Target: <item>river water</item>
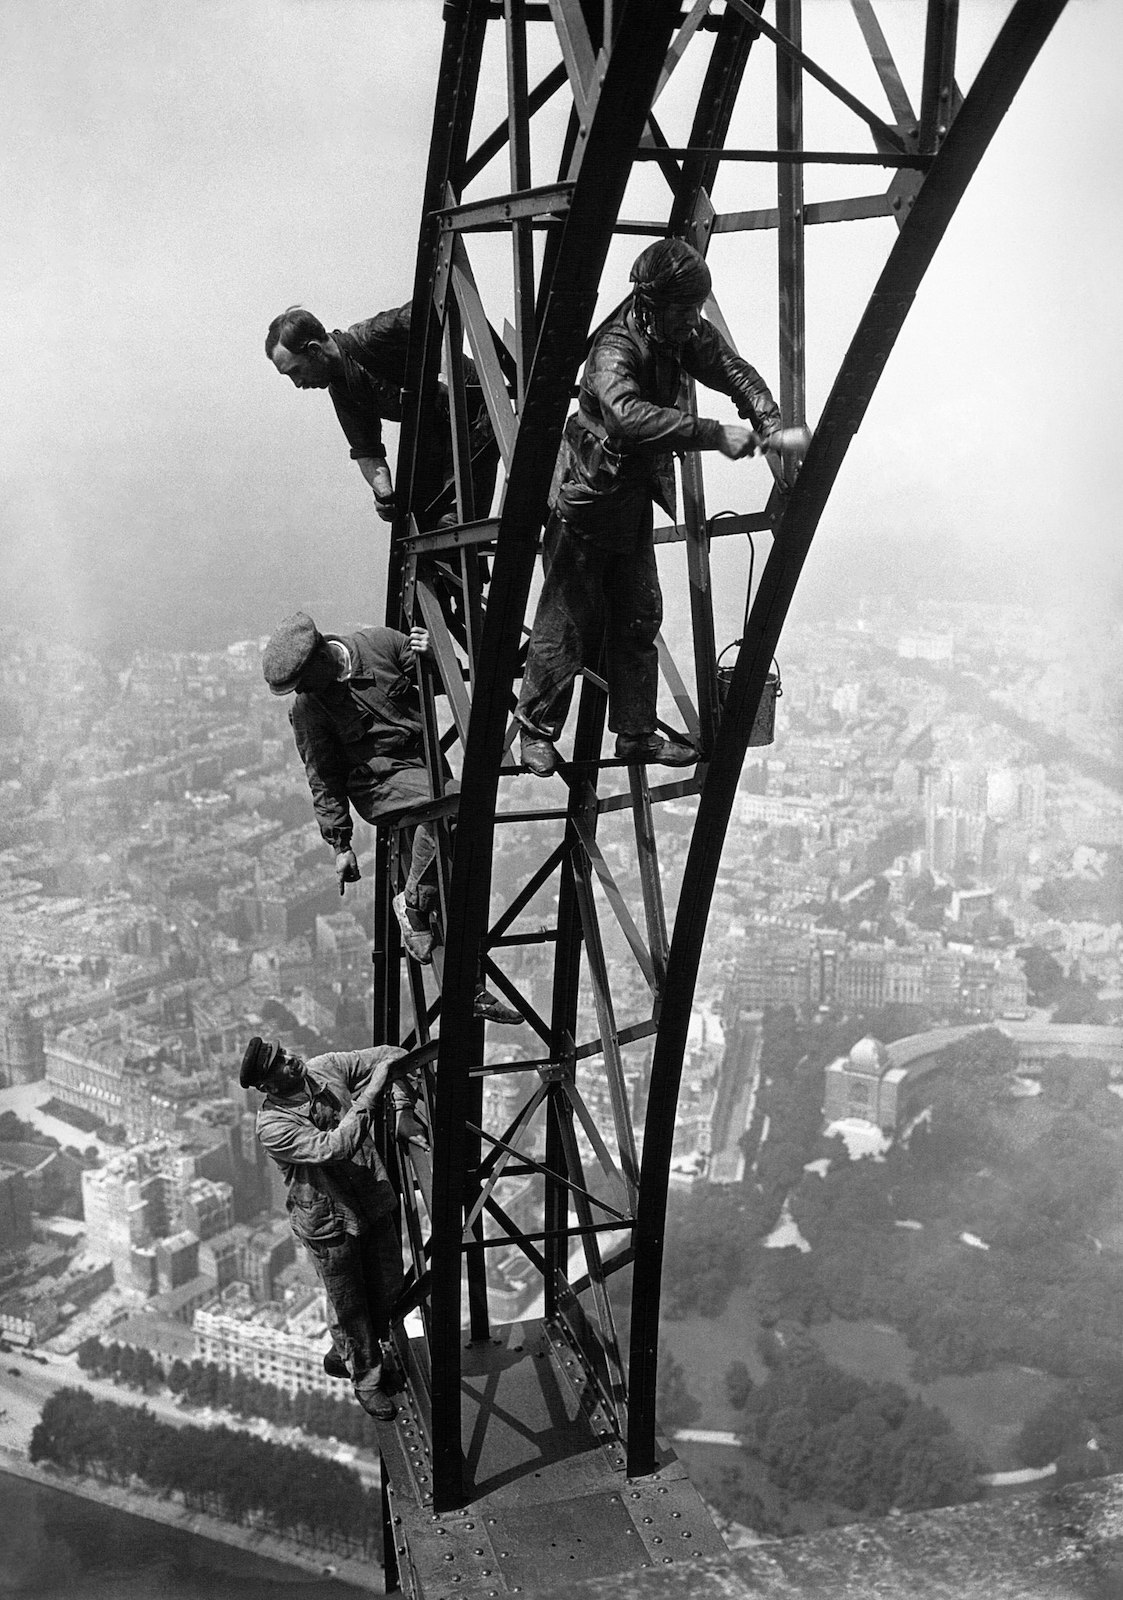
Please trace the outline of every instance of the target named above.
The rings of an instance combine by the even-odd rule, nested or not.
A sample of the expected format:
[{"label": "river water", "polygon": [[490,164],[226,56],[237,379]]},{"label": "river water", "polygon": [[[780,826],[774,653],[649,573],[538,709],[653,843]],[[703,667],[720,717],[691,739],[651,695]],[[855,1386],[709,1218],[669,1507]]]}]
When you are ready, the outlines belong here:
[{"label": "river water", "polygon": [[0,1596],[45,1600],[217,1600],[360,1600],[370,1600],[370,1592],[330,1579],[322,1579],[249,1552],[0,1472]]}]

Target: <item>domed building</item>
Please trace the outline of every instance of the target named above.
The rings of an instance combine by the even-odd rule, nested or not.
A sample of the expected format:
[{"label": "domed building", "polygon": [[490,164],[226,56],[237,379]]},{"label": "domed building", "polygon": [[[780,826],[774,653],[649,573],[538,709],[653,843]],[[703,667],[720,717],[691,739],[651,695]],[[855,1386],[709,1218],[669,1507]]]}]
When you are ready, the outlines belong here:
[{"label": "domed building", "polygon": [[1047,1071],[1053,1061],[1064,1058],[1102,1063],[1123,1094],[1123,1028],[1088,1024],[1066,1026],[1037,1020],[1026,1022],[1002,1021],[996,1024],[970,1024],[938,1028],[899,1039],[888,1046],[869,1036],[858,1041],[847,1055],[839,1057],[825,1069],[823,1113],[827,1124],[848,1119],[862,1119],[890,1135],[919,1112],[931,1095],[931,1076],[949,1059],[943,1053],[971,1036],[993,1030],[1014,1044],[1018,1071],[1035,1076]]},{"label": "domed building", "polygon": [[886,1045],[871,1036],[866,1036],[856,1042],[847,1055],[839,1057],[826,1068],[823,1112],[827,1121],[832,1122],[848,1118],[859,1118],[892,1132],[895,1121],[895,1105],[890,1113],[887,1125],[881,1114],[880,1098],[881,1080],[891,1064]]}]

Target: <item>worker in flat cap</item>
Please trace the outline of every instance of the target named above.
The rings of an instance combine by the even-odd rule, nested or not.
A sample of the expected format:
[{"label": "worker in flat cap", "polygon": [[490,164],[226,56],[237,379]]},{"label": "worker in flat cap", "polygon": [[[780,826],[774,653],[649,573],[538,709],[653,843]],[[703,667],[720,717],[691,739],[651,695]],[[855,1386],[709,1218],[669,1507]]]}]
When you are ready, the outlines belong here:
[{"label": "worker in flat cap", "polygon": [[[373,493],[376,513],[384,521],[392,521],[397,509],[382,434],[382,420],[401,421],[412,306],[406,305],[378,313],[345,329],[328,330],[316,316],[301,306],[292,306],[273,319],[267,333],[265,351],[277,371],[301,390],[326,389],[356,464]],[[437,497],[417,518],[422,528],[457,520],[453,504],[453,451],[448,390],[439,382],[435,397],[435,412],[421,434],[422,468]],[[466,412],[472,461],[473,517],[484,518],[490,513],[499,453],[474,364],[464,357]]]},{"label": "worker in flat cap", "polygon": [[[303,762],[321,835],[335,853],[335,868],[341,892],[361,875],[352,844],[352,810],[370,824],[403,827],[408,835],[409,867],[392,903],[407,954],[422,964],[429,964],[435,940],[430,909],[435,900],[432,883],[438,846],[436,827],[430,822],[409,823],[409,813],[432,799],[425,757],[420,699],[414,669],[416,660],[429,654],[429,635],[417,626],[407,635],[386,627],[363,627],[347,635],[321,634],[311,616],[300,610],[284,620],[268,641],[262,660],[263,674],[272,694],[295,696],[290,716],[297,748]],[[520,1023],[522,1016],[479,984],[473,1013],[493,1022]],[[452,781],[446,767],[444,783]]]},{"label": "worker in flat cap", "polygon": [[[631,268],[632,295],[598,332],[589,351],[579,388],[578,408],[566,425],[544,545],[545,579],[532,630],[517,710],[521,765],[538,776],[549,776],[558,764],[556,744],[568,714],[575,676],[584,666],[595,667],[604,643],[611,729],[616,733],[616,756],[628,762],[686,766],[697,762],[698,752],[685,740],[661,736],[657,726],[658,657],[656,639],[662,618],[662,599],[653,541],[653,501],[675,518],[674,452],[716,450],[734,461],[768,448],[780,429],[779,411],[763,379],[700,314],[711,288],[710,272],[701,254],[680,239],[662,239],[643,251]],[[682,407],[683,379],[688,376],[729,397],[750,427],[703,418]]]},{"label": "worker in flat cap", "polygon": [[283,1175],[291,1229],[311,1257],[326,1293],[333,1346],[323,1364],[331,1375],[350,1378],[358,1401],[373,1418],[391,1421],[397,1408],[385,1388],[383,1344],[390,1334],[390,1312],[403,1283],[402,1256],[397,1221],[397,1197],[371,1137],[376,1105],[405,1052],[390,1045],[322,1055],[306,1062],[280,1043],[255,1036],[246,1045],[238,1077],[242,1087],[256,1089],[264,1096],[256,1117],[256,1135]]}]

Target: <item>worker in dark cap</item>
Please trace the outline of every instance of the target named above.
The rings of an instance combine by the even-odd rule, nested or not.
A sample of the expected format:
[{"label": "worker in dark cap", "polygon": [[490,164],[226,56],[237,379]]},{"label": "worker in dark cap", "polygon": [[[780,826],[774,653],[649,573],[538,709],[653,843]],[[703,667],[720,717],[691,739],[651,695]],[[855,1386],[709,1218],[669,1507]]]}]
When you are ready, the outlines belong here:
[{"label": "worker in dark cap", "polygon": [[[429,964],[435,940],[431,907],[435,902],[432,880],[438,845],[434,823],[408,823],[409,813],[432,799],[425,757],[420,701],[414,670],[415,660],[429,653],[429,633],[417,626],[407,635],[386,627],[361,628],[346,636],[322,635],[308,614],[301,611],[283,620],[268,642],[261,662],[266,682],[274,695],[296,695],[289,717],[306,774],[321,835],[333,849],[340,892],[361,876],[352,843],[352,810],[370,824],[403,826],[407,831],[410,864],[392,903],[407,953],[421,964]],[[474,1003],[474,1014],[494,1022],[519,1024],[523,1017],[479,984]]]},{"label": "worker in dark cap", "polygon": [[246,1046],[238,1078],[243,1088],[257,1089],[264,1097],[256,1118],[256,1135],[283,1175],[291,1229],[310,1255],[326,1293],[333,1347],[324,1360],[325,1370],[335,1376],[350,1377],[358,1402],[374,1418],[391,1421],[397,1409],[385,1388],[383,1343],[390,1335],[390,1312],[403,1280],[401,1247],[396,1218],[397,1198],[371,1137],[376,1104],[404,1051],[388,1046],[322,1055],[306,1062],[279,1043],[254,1036]]},{"label": "worker in dark cap", "polygon": [[[567,420],[544,545],[545,579],[532,631],[517,710],[521,765],[538,776],[549,776],[558,764],[555,743],[565,723],[577,671],[597,663],[602,639],[605,645],[610,727],[616,734],[616,756],[627,761],[689,766],[699,758],[693,746],[657,732],[658,655],[655,641],[662,619],[662,600],[653,542],[653,501],[675,518],[674,451],[717,450],[734,461],[767,448],[781,426],[778,408],[762,378],[700,314],[711,287],[710,271],[700,253],[679,239],[663,239],[645,249],[631,268],[632,294],[595,336],[582,374],[577,412]],[[728,396],[751,427],[702,418],[681,406],[685,375]]]},{"label": "worker in dark cap", "polygon": [[[402,392],[405,381],[411,306],[407,305],[379,313],[344,330],[328,331],[318,318],[301,306],[292,306],[272,320],[267,333],[265,352],[277,371],[300,389],[326,389],[359,469],[374,494],[376,513],[384,521],[392,521],[397,509],[382,434],[382,420],[400,422],[403,413]],[[482,518],[490,513],[498,455],[491,424],[473,363],[465,357],[466,397],[475,517]],[[436,392],[436,414],[421,434],[429,478],[444,487],[429,515],[419,517],[420,526],[431,526],[439,520],[452,521],[453,452],[448,391],[442,382]]]}]

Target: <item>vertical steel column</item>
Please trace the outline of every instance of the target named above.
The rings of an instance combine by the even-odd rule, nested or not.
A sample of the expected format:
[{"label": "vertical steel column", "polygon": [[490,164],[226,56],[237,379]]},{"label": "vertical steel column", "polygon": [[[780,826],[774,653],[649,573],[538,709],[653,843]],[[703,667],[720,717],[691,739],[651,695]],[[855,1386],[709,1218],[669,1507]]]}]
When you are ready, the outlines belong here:
[{"label": "vertical steel column", "polygon": [[[490,1328],[487,1301],[487,1250],[481,1245],[466,1247],[465,1261],[468,1289],[470,1338],[474,1343],[489,1338]],[[466,1160],[464,1199],[465,1212],[470,1211],[481,1193],[477,1175],[483,1150],[479,1133],[469,1132],[465,1140]],[[476,1129],[482,1126],[483,1080],[478,1078],[471,1081],[468,1117]],[[474,1239],[482,1241],[484,1234],[482,1217],[475,1216],[470,1231]],[[480,1048],[472,1053],[478,1058],[482,1057],[482,1038],[485,1024],[477,1020],[473,1025],[480,1037]]]},{"label": "vertical steel column", "polygon": [[[448,0],[444,8],[445,30],[421,220],[399,453],[398,485],[402,506],[395,536],[409,526],[409,517],[432,500],[436,485],[423,477],[423,427],[435,398],[441,347],[441,329],[434,302],[441,256],[440,212],[450,192],[459,197],[476,97],[487,18],[487,0]],[[463,1463],[459,1421],[461,1233],[467,1152],[464,1139],[457,1139],[457,1181],[446,1197],[442,1221],[452,1234],[430,1265],[432,1289],[428,1322],[430,1367],[432,1379],[430,1426],[433,1452],[434,1502],[446,1507],[456,1503],[463,1494]],[[396,540],[391,549],[387,594],[387,621],[395,626],[399,615],[399,589],[404,562]],[[468,1018],[460,1035],[480,1050],[482,1029],[473,1031]]]},{"label": "vertical steel column", "polygon": [[395,1529],[393,1523],[392,1508],[388,1492],[385,1462],[380,1453],[380,1493],[383,1557],[384,1589],[387,1594],[391,1594],[400,1588],[400,1574]]},{"label": "vertical steel column", "polygon": [[632,803],[637,855],[648,938],[655,981],[654,997],[656,1013],[665,981],[668,939],[666,917],[647,770],[640,766],[630,766],[628,772]]},{"label": "vertical steel column", "polygon": [[386,596],[387,625],[399,626],[404,559],[401,540],[409,525],[409,518],[432,500],[437,485],[423,479],[425,454],[421,447],[422,419],[429,414],[436,394],[441,346],[441,331],[434,304],[440,254],[440,212],[450,187],[458,196],[475,104],[486,24],[487,0],[447,0],[444,9],[445,28],[419,234],[419,242],[412,297],[412,312],[396,479],[398,513],[393,526]]},{"label": "vertical steel column", "polygon": [[[806,418],[805,345],[804,210],[802,164],[779,162],[777,167],[780,389],[780,412],[785,426],[803,425]],[[801,151],[803,147],[802,64],[781,50],[776,53],[777,146],[781,150]],[[777,0],[777,25],[798,49],[802,49],[801,0]]]},{"label": "vertical steel column", "polygon": [[[583,935],[576,857],[582,849],[575,821],[582,811],[581,793],[577,785],[570,790],[565,838],[565,857],[559,875],[559,892],[552,1001],[550,1055],[567,1078],[574,1074],[573,1050],[580,990]],[[569,1187],[551,1177],[546,1178],[545,1227],[549,1235],[543,1246],[549,1270],[544,1288],[546,1316],[557,1315],[559,1281],[568,1276],[568,1246],[561,1232],[568,1226],[571,1200]],[[595,758],[604,728],[605,696],[586,680],[580,686],[574,748],[576,760]],[[571,1104],[558,1085],[552,1088],[548,1108],[546,1164],[551,1174],[567,1172],[573,1114]]]},{"label": "vertical steel column", "polygon": [[[449,381],[450,420],[452,427],[456,518],[461,522],[471,521],[477,514],[471,465],[472,451],[465,393],[462,319],[455,295],[447,298],[444,334],[444,352]],[[487,508],[482,508],[478,514],[485,515]]]},{"label": "vertical steel column", "polygon": [[935,153],[948,131],[953,111],[954,78],[959,0],[930,0],[927,21],[920,116],[920,152],[927,155]]},{"label": "vertical steel column", "polygon": [[390,844],[387,830],[381,829],[375,833],[374,938],[372,953],[372,1043],[395,1043],[398,1037],[400,1014],[400,989],[397,926],[391,912]]},{"label": "vertical steel column", "polygon": [[[720,714],[718,698],[710,564],[710,546],[701,458],[695,453],[685,454],[681,473],[698,715],[704,752],[712,748]],[[724,12],[707,68],[690,136],[690,145],[706,151],[723,145],[754,38],[744,19],[731,9]],[[705,255],[708,248],[714,212],[709,193],[720,166],[714,155],[691,155],[684,159],[675,191],[668,231],[682,235]],[[694,384],[688,384],[690,405],[694,405]],[[764,0],[752,0],[758,10]]]},{"label": "vertical steel column", "polygon": [[[523,191],[531,186],[525,0],[503,0],[507,75],[509,167],[512,192]],[[525,397],[526,383],[533,357],[535,331],[534,302],[535,298],[533,240],[529,219],[514,221],[511,229],[512,242],[517,381],[517,405],[521,409]]]},{"label": "vertical steel column", "polygon": [[[703,752],[708,753],[713,744],[719,716],[710,560],[709,531],[706,516],[704,482],[701,462],[697,452],[689,452],[682,458],[681,473],[688,581],[695,663],[697,706]],[[688,408],[693,410],[695,405],[694,383],[688,380]]]}]

